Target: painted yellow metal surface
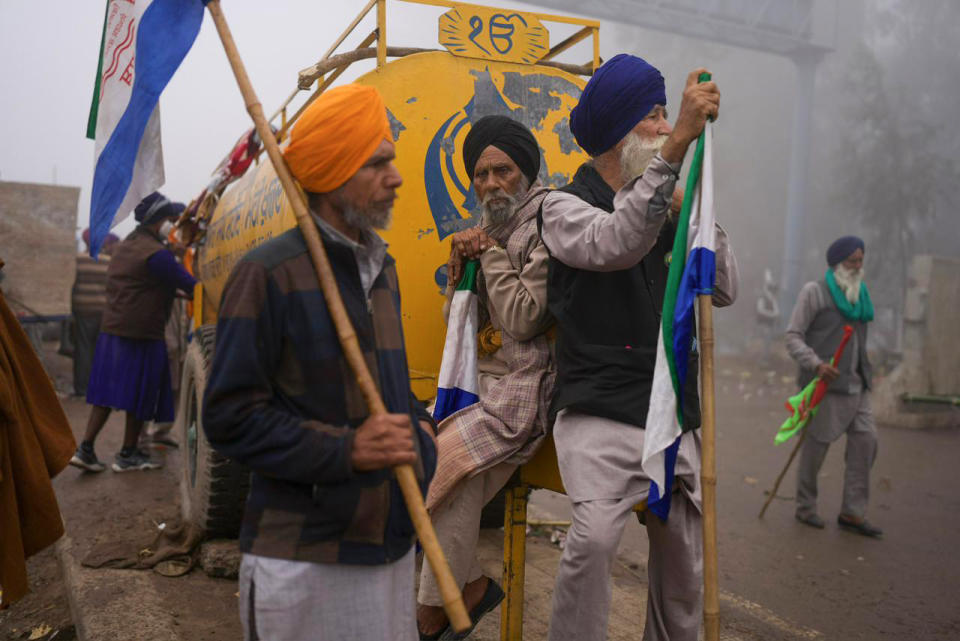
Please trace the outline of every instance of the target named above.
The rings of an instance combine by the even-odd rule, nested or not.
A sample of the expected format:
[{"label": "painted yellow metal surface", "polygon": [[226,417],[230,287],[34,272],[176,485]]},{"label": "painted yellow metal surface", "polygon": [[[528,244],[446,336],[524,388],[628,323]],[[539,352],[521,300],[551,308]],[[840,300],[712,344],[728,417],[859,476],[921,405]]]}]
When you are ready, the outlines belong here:
[{"label": "painted yellow metal surface", "polygon": [[[396,163],[404,179],[396,201],[391,229],[382,233],[397,264],[402,297],[404,330],[412,384],[419,399],[433,398],[446,330],[441,312],[450,234],[476,224],[478,204],[462,163],[462,144],[472,122],[487,114],[509,115],[529,125],[540,143],[543,158],[541,178],[547,186],[557,187],[566,183],[586,157],[569,134],[568,117],[586,81],[556,68],[456,57],[444,52],[428,52],[397,59],[359,78],[357,82],[378,87],[388,108],[397,154]],[[198,253],[199,276],[204,285],[204,323],[212,322],[228,272],[245,252],[296,224],[270,163],[261,163],[224,194],[211,220],[205,244]]]},{"label": "painted yellow metal surface", "polygon": [[524,590],[525,574],[525,551],[527,520],[527,507],[530,490],[529,486],[522,484],[507,488],[505,499],[504,542],[503,570],[501,582],[505,593],[500,617],[501,627],[500,641],[522,641],[523,635]]},{"label": "painted yellow metal surface", "polygon": [[197,255],[197,273],[203,286],[203,323],[208,324],[217,320],[211,311],[218,309],[223,288],[231,269],[244,254],[256,246],[296,225],[295,217],[270,162],[262,162],[257,166],[252,168],[234,185],[226,191],[219,202],[208,226],[204,243],[199,249]]},{"label": "painted yellow metal surface", "polygon": [[455,56],[476,58],[488,60],[532,64],[544,57],[549,49],[549,33],[534,14],[469,5],[460,5],[443,14],[439,21],[439,42]]}]

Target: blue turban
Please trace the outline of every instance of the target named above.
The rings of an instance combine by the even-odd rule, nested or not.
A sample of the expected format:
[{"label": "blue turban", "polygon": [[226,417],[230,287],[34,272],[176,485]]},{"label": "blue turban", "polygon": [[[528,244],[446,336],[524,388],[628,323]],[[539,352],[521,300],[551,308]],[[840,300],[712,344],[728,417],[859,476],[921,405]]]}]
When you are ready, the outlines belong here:
[{"label": "blue turban", "polygon": [[185,207],[184,203],[172,202],[159,192],[153,192],[144,198],[136,207],[134,211],[135,220],[141,224],[150,225],[162,219],[178,216],[184,211]]},{"label": "blue turban", "polygon": [[828,265],[832,267],[842,262],[854,253],[858,249],[865,251],[865,242],[860,238],[852,235],[842,237],[833,242],[828,248],[826,256]]},{"label": "blue turban", "polygon": [[657,105],[666,105],[665,85],[663,77],[657,69],[639,57],[626,54],[618,54],[600,67],[588,82],[576,106],[570,114],[570,128],[578,144],[591,156],[597,156],[612,148]]}]

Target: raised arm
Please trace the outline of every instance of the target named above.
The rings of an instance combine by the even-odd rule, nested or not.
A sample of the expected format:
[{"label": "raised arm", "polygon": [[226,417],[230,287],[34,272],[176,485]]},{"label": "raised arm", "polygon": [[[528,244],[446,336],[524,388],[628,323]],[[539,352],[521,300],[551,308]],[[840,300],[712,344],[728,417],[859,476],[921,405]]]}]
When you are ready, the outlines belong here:
[{"label": "raised arm", "polygon": [[173,253],[166,249],[162,249],[152,254],[147,260],[147,266],[150,272],[158,279],[172,288],[181,290],[192,295],[196,280],[176,259]]},{"label": "raised arm", "polygon": [[679,164],[670,165],[659,154],[650,164],[641,176],[628,183],[615,195],[613,213],[591,206],[576,196],[559,191],[550,193],[543,202],[543,241],[554,257],[571,267],[595,271],[614,271],[630,268],[639,262],[652,248],[666,218],[679,171]]}]

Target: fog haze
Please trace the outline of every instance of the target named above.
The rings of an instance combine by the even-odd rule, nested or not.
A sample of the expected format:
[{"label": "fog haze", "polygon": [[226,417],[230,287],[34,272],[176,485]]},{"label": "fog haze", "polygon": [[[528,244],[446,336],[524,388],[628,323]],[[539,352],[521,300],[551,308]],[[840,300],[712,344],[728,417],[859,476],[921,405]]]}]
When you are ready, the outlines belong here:
[{"label": "fog haze", "polygon": [[[817,70],[806,217],[803,233],[803,281],[821,276],[825,246],[836,236],[854,232],[867,238],[867,272],[878,280],[877,306],[897,308],[902,292],[902,266],[916,253],[931,252],[956,256],[960,234],[954,193],[960,138],[952,121],[960,101],[960,73],[955,48],[960,39],[960,4],[946,0],[912,3],[902,0],[836,2],[834,50],[824,57]],[[723,93],[721,118],[716,128],[718,218],[729,232],[742,269],[741,299],[735,309],[720,315],[723,348],[742,346],[755,335],[755,302],[767,267],[780,279],[796,80],[793,61],[780,56],[603,20],[601,30],[601,55],[606,59],[622,51],[640,55],[661,69],[667,80],[668,109],[675,117],[686,72],[701,65],[711,69]],[[103,19],[102,0],[41,3],[30,0],[0,0],[0,81],[4,98],[0,103],[0,180],[81,186],[78,226],[87,225],[94,147],[85,135]],[[211,20],[207,15],[194,47],[160,99],[166,178],[164,193],[186,202],[199,193],[213,169],[250,124]],[[224,2],[224,9],[266,112],[271,114],[295,86],[298,70],[314,63],[365,3],[276,0],[269,3]],[[390,2],[389,44],[436,47],[436,18],[443,9]],[[583,62],[590,56],[585,43],[565,58]],[[345,45],[352,48],[373,27],[369,21]],[[501,6],[531,9],[534,5],[500,1]],[[554,43],[567,33],[551,24]],[[371,63],[351,70],[346,80],[370,68]]]}]

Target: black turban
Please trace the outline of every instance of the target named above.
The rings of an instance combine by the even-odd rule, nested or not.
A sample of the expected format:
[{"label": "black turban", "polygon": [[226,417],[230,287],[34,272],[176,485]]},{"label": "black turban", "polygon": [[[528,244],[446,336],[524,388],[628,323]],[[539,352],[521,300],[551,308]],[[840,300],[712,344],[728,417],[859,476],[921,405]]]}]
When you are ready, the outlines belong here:
[{"label": "black turban", "polygon": [[526,126],[515,120],[504,116],[485,116],[474,123],[464,141],[463,150],[464,163],[469,179],[473,180],[476,164],[483,151],[491,145],[506,153],[516,164],[532,185],[538,177],[540,166],[540,148],[532,133]]},{"label": "black turban", "polygon": [[159,192],[153,192],[144,198],[136,207],[134,211],[135,220],[141,224],[150,225],[162,219],[178,216],[184,211],[185,207],[184,203],[172,202]]},{"label": "black turban", "polygon": [[861,238],[854,236],[844,236],[833,242],[828,248],[826,257],[829,266],[832,267],[842,262],[849,257],[858,249],[865,251],[865,243]]}]

